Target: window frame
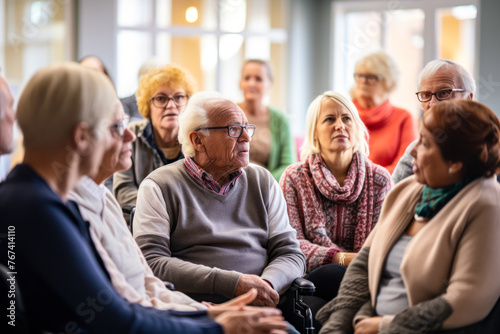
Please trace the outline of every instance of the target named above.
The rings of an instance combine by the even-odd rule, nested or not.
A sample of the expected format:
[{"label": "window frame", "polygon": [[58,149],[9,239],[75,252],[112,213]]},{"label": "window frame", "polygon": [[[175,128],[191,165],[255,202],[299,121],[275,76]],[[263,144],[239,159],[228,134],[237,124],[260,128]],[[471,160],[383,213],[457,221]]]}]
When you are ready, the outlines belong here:
[{"label": "window frame", "polygon": [[[438,52],[437,39],[438,23],[435,12],[439,9],[471,5],[475,5],[479,14],[480,10],[480,0],[442,0],[438,1],[428,0],[402,1],[403,0],[379,1],[349,1],[343,0],[333,2],[331,9],[331,17],[333,18],[331,46],[330,50],[332,57],[330,64],[331,68],[329,81],[335,91],[342,91],[346,77],[343,70],[344,62],[342,52],[336,46],[346,44],[344,33],[345,20],[346,14],[356,12],[379,11],[388,11],[418,9],[422,10],[425,16],[424,23],[423,39],[425,41],[423,49],[423,64],[421,64],[421,68],[430,61],[436,59]],[[473,76],[477,77],[478,72],[479,52],[479,38],[480,14],[476,18],[475,41],[474,70]]]},{"label": "window frame", "polygon": [[[221,9],[227,0],[214,0],[218,9],[216,14],[217,22],[215,29],[176,25],[170,25],[167,27],[157,27],[157,23],[156,10],[157,4],[156,0],[149,0],[151,3],[151,19],[148,24],[137,26],[123,26],[118,23],[118,18],[116,21],[116,28],[115,37],[122,31],[136,31],[150,34],[151,43],[149,52],[151,56],[155,56],[157,52],[156,42],[158,34],[167,33],[172,37],[200,37],[210,35],[215,37],[217,46],[216,57],[217,58],[215,76],[215,90],[221,91],[221,85],[222,71],[220,51],[219,49],[222,36],[229,35],[241,35],[245,41],[250,37],[264,37],[268,39],[270,44],[276,43],[279,44],[287,44],[289,37],[288,18],[285,18],[286,22],[284,28],[273,28],[254,30],[248,28],[248,24],[241,32],[232,32],[221,30]],[[118,0],[116,0],[116,13],[118,13]],[[118,50],[118,37],[116,41],[115,49]],[[116,58],[116,63],[118,67],[118,59],[119,55],[117,53]],[[290,6],[290,2],[285,5]],[[255,0],[246,0],[250,2]]]}]

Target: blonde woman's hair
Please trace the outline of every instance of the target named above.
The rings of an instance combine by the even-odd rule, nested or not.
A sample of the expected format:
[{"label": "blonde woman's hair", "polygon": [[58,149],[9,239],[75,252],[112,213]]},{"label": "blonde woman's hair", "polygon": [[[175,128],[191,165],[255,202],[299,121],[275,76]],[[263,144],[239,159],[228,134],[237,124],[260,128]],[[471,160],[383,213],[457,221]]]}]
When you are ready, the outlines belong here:
[{"label": "blonde woman's hair", "polygon": [[151,116],[151,112],[150,103],[156,90],[161,86],[166,85],[172,88],[183,88],[188,97],[193,95],[196,89],[196,83],[194,79],[188,71],[177,65],[171,64],[161,67],[156,67],[150,70],[140,79],[140,83],[136,95],[138,110],[144,118],[149,120]]},{"label": "blonde woman's hair", "polygon": [[19,100],[16,116],[24,137],[24,145],[26,149],[55,147],[66,140],[77,124],[84,122],[88,124],[97,138],[101,136],[113,115],[117,98],[113,85],[105,75],[92,69],[86,68],[76,63],[64,63],[46,67],[37,72],[29,81],[24,88]]},{"label": "blonde woman's hair", "polygon": [[382,76],[384,85],[388,92],[392,92],[396,88],[399,81],[400,73],[396,63],[387,53],[382,51],[373,53],[366,56],[358,61],[355,66],[355,73],[358,73],[361,67],[365,67],[371,74],[378,75]]},{"label": "blonde woman's hair", "polygon": [[366,127],[362,121],[355,106],[350,99],[339,93],[331,91],[327,91],[315,98],[309,106],[306,117],[306,132],[304,142],[301,148],[301,160],[305,160],[310,154],[321,153],[318,141],[315,139],[318,120],[321,110],[322,102],[329,99],[347,109],[351,115],[355,126],[355,144],[353,148],[353,153],[358,151],[367,156],[369,155],[368,138],[368,132]]}]

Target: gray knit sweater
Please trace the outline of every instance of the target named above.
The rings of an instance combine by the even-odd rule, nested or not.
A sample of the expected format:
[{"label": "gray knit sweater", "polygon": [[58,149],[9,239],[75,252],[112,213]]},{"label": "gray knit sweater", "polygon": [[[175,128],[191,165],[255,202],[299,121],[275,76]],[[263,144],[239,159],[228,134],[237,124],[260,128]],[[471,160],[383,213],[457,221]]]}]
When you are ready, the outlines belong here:
[{"label": "gray knit sweater", "polygon": [[419,140],[415,140],[408,146],[403,155],[400,159],[395,168],[392,174],[393,185],[395,185],[407,177],[413,175],[412,164],[413,159],[410,154],[410,152]]},{"label": "gray knit sweater", "polygon": [[300,250],[295,231],[289,224],[284,198],[277,183],[267,170],[252,164],[242,169],[243,172],[232,189],[225,195],[220,195],[202,187],[187,173],[182,160],[170,165],[162,167],[152,173],[144,180],[139,189],[136,218],[134,218],[134,235],[155,275],[174,284],[178,290],[189,293],[217,294],[233,298],[241,273],[258,275],[270,282],[276,291],[280,292],[287,288],[296,277],[302,276],[305,270],[305,258]]}]

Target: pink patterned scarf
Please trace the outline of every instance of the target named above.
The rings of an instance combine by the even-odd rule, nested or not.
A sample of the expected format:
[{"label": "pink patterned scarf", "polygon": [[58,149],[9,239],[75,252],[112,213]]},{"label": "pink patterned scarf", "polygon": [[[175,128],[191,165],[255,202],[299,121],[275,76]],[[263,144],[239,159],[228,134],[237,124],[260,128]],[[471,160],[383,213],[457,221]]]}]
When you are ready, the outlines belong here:
[{"label": "pink patterned scarf", "polygon": [[[315,213],[314,221],[324,226],[327,219],[326,215],[330,215],[329,220],[333,219],[336,227],[331,239],[325,242],[328,237],[319,235],[315,233],[307,236],[311,242],[325,246],[334,246],[333,241],[347,251],[358,252],[376,222],[373,221],[374,205],[374,186],[373,173],[371,169],[367,174],[367,168],[374,168],[362,153],[355,152],[343,186],[341,187],[322,159],[320,153],[309,156],[309,166],[312,177],[309,182],[313,182],[315,186],[308,189],[316,189],[331,202],[332,212],[323,212],[324,203],[320,203],[318,196],[311,192],[306,192],[303,199],[309,202],[312,208],[318,208]],[[339,240],[343,237],[351,241]],[[323,240],[314,240],[318,238]]]}]

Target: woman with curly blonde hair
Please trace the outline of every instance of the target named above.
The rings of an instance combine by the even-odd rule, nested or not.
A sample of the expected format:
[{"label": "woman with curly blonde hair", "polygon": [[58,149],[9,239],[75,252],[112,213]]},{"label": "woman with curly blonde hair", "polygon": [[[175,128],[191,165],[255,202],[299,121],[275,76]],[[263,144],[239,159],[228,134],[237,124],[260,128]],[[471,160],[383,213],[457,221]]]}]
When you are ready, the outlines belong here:
[{"label": "woman with curly blonde hair", "polygon": [[169,64],[165,66],[152,69],[141,78],[139,87],[136,96],[139,111],[145,120],[130,124],[130,128],[137,138],[132,147],[132,166],[127,170],[114,173],[113,192],[121,206],[128,204],[135,205],[139,185],[149,173],[158,168],[184,158],[177,138],[179,125],[178,117],[184,109],[190,96],[194,94],[196,84],[190,73],[176,65]]}]

